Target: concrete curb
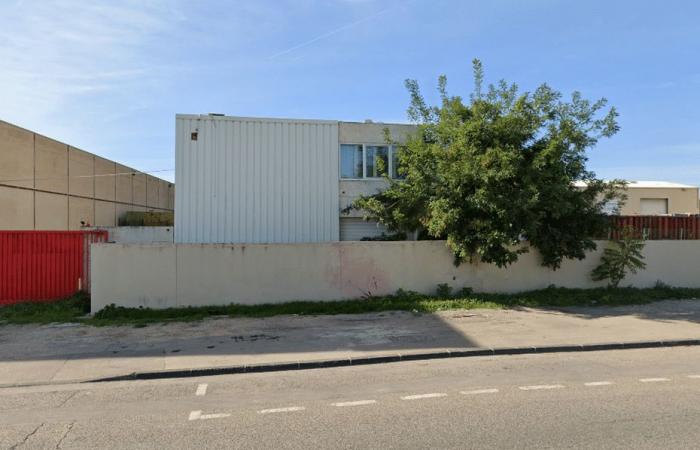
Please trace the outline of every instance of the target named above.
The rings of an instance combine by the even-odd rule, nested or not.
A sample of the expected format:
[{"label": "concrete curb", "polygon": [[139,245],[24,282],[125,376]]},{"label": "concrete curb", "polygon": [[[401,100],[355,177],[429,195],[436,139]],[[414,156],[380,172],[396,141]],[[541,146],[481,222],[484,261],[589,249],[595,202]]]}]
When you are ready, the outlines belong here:
[{"label": "concrete curb", "polygon": [[339,359],[261,364],[206,368],[184,369],[148,372],[135,372],[131,374],[90,380],[85,382],[100,382],[198,377],[233,374],[272,372],[298,370],[391,363],[405,361],[491,356],[555,353],[582,352],[688,346],[700,346],[700,339],[686,339],[682,340],[648,341],[570,345],[559,345],[536,347],[514,347],[492,348],[462,349],[446,350],[422,353],[400,354]]}]

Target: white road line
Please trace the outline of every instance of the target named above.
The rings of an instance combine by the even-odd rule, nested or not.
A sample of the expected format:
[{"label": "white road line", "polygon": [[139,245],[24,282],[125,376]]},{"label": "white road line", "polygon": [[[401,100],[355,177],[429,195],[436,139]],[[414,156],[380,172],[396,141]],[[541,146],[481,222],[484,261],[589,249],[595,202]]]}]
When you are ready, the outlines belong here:
[{"label": "white road line", "polygon": [[195,395],[198,396],[202,396],[206,395],[208,384],[199,384],[196,391]]},{"label": "white road line", "polygon": [[559,384],[556,384],[552,385],[542,385],[520,386],[519,389],[521,390],[540,390],[555,389],[564,388],[565,386]]},{"label": "white road line", "polygon": [[639,381],[644,383],[655,382],[663,382],[670,381],[670,379],[668,378],[641,378],[643,379],[639,379]]},{"label": "white road line", "polygon": [[460,391],[461,394],[466,395],[473,395],[484,394],[497,393],[500,391],[497,389],[493,388],[491,389],[484,389],[465,391]]},{"label": "white road line", "polygon": [[189,416],[189,421],[200,420],[204,420],[222,418],[228,417],[231,415],[226,413],[208,414],[202,414],[202,410],[197,410],[191,412]]},{"label": "white road line", "polygon": [[688,378],[695,379],[700,379],[700,375],[688,375]]},{"label": "white road line", "polygon": [[448,395],[445,393],[431,393],[427,394],[423,394],[404,396],[400,398],[403,400],[413,400],[431,398],[445,397]]},{"label": "white road line", "polygon": [[333,406],[340,407],[360,406],[363,405],[375,404],[378,402],[375,400],[360,400],[358,401],[354,401],[342,402],[332,403]]},{"label": "white road line", "polygon": [[266,409],[258,411],[259,414],[263,414],[278,413],[287,412],[302,411],[306,409],[305,407],[300,407],[294,406],[292,407],[276,408],[270,409]]},{"label": "white road line", "polygon": [[200,420],[213,419],[229,417],[231,415],[229,414],[223,413],[220,413],[216,414],[210,414],[202,415],[200,416]]},{"label": "white road line", "polygon": [[587,382],[583,384],[586,386],[603,386],[612,385],[613,383],[609,381],[598,381],[594,382]]}]

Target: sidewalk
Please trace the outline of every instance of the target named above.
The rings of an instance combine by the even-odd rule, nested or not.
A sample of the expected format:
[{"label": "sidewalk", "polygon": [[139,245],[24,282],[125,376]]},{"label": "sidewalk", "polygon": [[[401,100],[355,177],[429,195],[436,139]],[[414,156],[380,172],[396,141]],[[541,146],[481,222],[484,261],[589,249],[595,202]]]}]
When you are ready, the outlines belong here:
[{"label": "sidewalk", "polygon": [[223,317],[188,323],[156,324],[141,329],[129,326],[99,328],[73,324],[35,325],[0,325],[0,386],[61,383],[122,376],[137,373],[319,361],[332,361],[374,357],[394,357],[470,349],[515,348],[700,339],[700,300],[658,302],[646,305],[590,308],[495,310],[459,310],[428,314],[393,312],[357,315],[317,316],[282,316],[260,319]]}]

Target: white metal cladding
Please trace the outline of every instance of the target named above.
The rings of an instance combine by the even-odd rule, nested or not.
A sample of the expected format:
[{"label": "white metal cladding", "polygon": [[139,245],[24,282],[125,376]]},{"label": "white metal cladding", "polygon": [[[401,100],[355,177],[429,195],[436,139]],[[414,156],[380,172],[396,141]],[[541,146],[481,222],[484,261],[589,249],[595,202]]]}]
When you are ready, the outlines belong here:
[{"label": "white metal cladding", "polygon": [[[178,115],[176,121],[176,181],[178,185],[175,197],[175,241],[181,243],[283,243],[337,241],[339,237],[339,196],[338,123],[334,121],[244,118],[235,117]],[[198,135],[195,141],[191,136],[195,131]]]}]

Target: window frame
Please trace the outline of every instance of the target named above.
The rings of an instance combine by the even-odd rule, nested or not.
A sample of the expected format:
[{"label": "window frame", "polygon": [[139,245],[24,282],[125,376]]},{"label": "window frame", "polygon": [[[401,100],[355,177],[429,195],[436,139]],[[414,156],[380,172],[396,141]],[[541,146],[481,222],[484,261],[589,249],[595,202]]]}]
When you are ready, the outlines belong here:
[{"label": "window frame", "polygon": [[[366,178],[366,153],[365,144],[347,143],[341,143],[338,148],[339,164],[339,180],[362,180]],[[359,178],[355,177],[342,177],[342,145],[353,146],[357,146],[361,147],[362,151],[362,177]]]},{"label": "window frame", "polygon": [[[339,160],[339,179],[342,181],[355,181],[380,180],[384,178],[383,176],[373,177],[368,176],[367,167],[367,147],[387,147],[388,151],[387,154],[388,162],[387,166],[388,178],[400,180],[403,178],[393,178],[394,168],[394,158],[393,156],[396,145],[384,143],[346,143],[344,142],[339,144],[338,150]],[[347,178],[342,176],[342,157],[341,150],[343,145],[347,145],[362,146],[362,178],[352,177]]]}]

